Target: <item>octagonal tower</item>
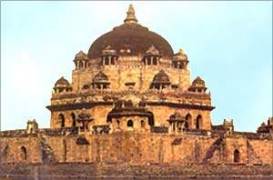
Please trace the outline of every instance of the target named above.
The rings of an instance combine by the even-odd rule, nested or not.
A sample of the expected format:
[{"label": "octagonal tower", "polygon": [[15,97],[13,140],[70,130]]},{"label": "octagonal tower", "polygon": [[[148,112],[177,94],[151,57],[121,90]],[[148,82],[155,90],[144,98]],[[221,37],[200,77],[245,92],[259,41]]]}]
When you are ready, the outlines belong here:
[{"label": "octagonal tower", "polygon": [[[185,52],[181,49],[178,53],[174,53],[168,41],[158,34],[139,24],[135,15],[134,8],[130,5],[124,23],[96,39],[91,46],[87,54],[82,51],[76,54],[74,59],[75,67],[72,74],[72,82],[70,83],[63,77],[56,82],[51,100],[51,105],[47,107],[51,112],[51,128],[79,127],[78,115],[82,113],[83,109],[93,118],[91,125],[88,129],[91,133],[98,126],[111,128],[109,132],[124,131],[133,131],[149,133],[158,127],[180,132],[190,130],[211,130],[211,120],[210,113],[213,109],[210,94],[206,92],[205,81],[198,77],[191,83],[190,76],[190,72],[188,68],[189,59]],[[180,118],[176,127],[173,114]]]}]

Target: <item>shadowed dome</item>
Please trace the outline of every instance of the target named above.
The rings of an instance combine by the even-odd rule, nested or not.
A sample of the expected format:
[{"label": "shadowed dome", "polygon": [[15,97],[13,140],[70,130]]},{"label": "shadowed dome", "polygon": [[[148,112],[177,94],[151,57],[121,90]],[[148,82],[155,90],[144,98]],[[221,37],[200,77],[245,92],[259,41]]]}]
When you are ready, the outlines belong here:
[{"label": "shadowed dome", "polygon": [[198,77],[194,79],[196,80],[193,80],[192,84],[189,88],[188,90],[191,91],[202,90],[206,91],[207,87],[206,89],[205,81],[198,76]]},{"label": "shadowed dome", "polygon": [[86,54],[82,51],[78,52],[75,56],[74,60],[87,60],[88,59]]},{"label": "shadowed dome", "polygon": [[205,87],[205,81],[198,76],[192,83],[193,86],[200,87]]},{"label": "shadowed dome", "polygon": [[92,59],[93,58],[97,58],[101,56],[103,51],[107,46],[111,46],[118,54],[122,54],[124,52],[129,54],[126,55],[142,55],[153,45],[159,52],[161,56],[167,58],[171,59],[173,55],[173,50],[169,43],[162,37],[156,33],[149,31],[149,29],[138,24],[135,15],[133,7],[132,8],[131,4],[128,10],[126,19],[124,20],[124,24],[114,28],[113,30],[101,36],[93,42],[88,52],[88,57]]},{"label": "shadowed dome", "polygon": [[70,86],[70,83],[67,81],[69,80],[67,80],[63,77],[62,77],[56,81],[55,86],[56,87],[66,87]]}]

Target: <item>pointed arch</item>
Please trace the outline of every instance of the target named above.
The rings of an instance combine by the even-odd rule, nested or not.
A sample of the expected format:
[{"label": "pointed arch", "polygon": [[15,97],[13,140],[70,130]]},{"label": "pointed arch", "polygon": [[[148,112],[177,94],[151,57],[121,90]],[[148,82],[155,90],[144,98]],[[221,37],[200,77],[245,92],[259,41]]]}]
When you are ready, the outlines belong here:
[{"label": "pointed arch", "polygon": [[74,112],[71,113],[72,127],[76,127],[76,116]]},{"label": "pointed arch", "polygon": [[198,129],[202,129],[202,116],[200,115],[198,115],[195,122],[195,128]]},{"label": "pointed arch", "polygon": [[58,117],[58,118],[60,125],[61,128],[65,127],[65,117],[61,112]]},{"label": "pointed arch", "polygon": [[191,128],[192,119],[192,115],[189,113],[188,113],[185,118],[186,122],[185,120],[185,124],[184,128],[187,129]]},{"label": "pointed arch", "polygon": [[79,61],[79,69],[81,69],[85,66],[84,65],[82,61]]},{"label": "pointed arch", "polygon": [[134,124],[132,120],[131,119],[127,121],[127,127],[129,128],[133,128]]},{"label": "pointed arch", "polygon": [[240,153],[238,149],[235,149],[233,153],[233,162],[235,163],[239,163],[240,161]]},{"label": "pointed arch", "polygon": [[21,153],[20,151],[20,154],[22,160],[27,160],[27,148],[26,150],[25,146],[21,146],[20,149]]}]

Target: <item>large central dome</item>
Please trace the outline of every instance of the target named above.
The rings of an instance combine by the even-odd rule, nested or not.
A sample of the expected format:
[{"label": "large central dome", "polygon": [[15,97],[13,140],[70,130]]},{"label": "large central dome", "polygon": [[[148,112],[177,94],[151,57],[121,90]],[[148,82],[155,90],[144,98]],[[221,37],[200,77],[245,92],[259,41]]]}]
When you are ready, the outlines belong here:
[{"label": "large central dome", "polygon": [[88,52],[88,57],[92,59],[100,57],[102,53],[102,50],[109,46],[111,46],[119,55],[123,51],[129,50],[129,55],[143,55],[153,45],[159,52],[162,57],[166,58],[171,59],[173,55],[173,50],[169,43],[162,37],[156,33],[149,31],[149,29],[138,24],[135,15],[134,10],[132,6],[130,6],[127,15],[126,19],[124,20],[124,24],[114,28],[113,30],[101,36],[97,39],[94,42],[91,46]]}]

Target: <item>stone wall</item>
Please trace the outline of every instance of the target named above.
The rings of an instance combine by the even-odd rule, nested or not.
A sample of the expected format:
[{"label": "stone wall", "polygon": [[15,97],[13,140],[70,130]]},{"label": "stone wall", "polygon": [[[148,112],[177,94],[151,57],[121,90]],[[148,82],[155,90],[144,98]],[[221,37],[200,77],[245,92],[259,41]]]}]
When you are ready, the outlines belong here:
[{"label": "stone wall", "polygon": [[[87,135],[79,135],[63,131],[62,133],[56,134],[52,133],[47,135],[46,133],[40,133],[36,135],[13,136],[1,135],[0,143],[1,147],[1,162],[29,162],[33,163],[38,162],[52,161],[59,162],[94,162],[119,163],[126,162],[130,164],[162,163],[179,164],[218,163],[225,163],[262,164],[273,164],[273,143],[272,138],[258,138],[252,139],[242,135],[231,134],[223,136],[223,134],[193,131],[180,134],[149,133],[123,132],[115,132],[111,134]],[[239,159],[236,163],[234,153],[236,149],[239,153]],[[25,147],[25,159],[22,147]],[[51,158],[48,161],[49,154]]]},{"label": "stone wall", "polygon": [[241,164],[227,165],[216,164],[214,165],[198,165],[192,164],[187,166],[183,165],[157,164],[143,165],[113,164],[89,163],[68,163],[44,164],[19,164],[0,164],[0,179],[8,180],[37,179],[52,179],[56,180],[71,179],[110,179],[108,180],[117,179],[126,179],[130,180],[137,179],[272,179],[273,175],[273,165],[260,165],[246,166]]},{"label": "stone wall", "polygon": [[91,83],[93,78],[99,71],[103,71],[108,77],[110,82],[110,88],[115,91],[120,91],[128,89],[125,85],[126,82],[135,82],[134,89],[143,92],[148,90],[153,79],[156,74],[162,69],[166,72],[170,79],[171,83],[179,86],[182,91],[186,90],[190,85],[190,71],[186,69],[176,69],[171,66],[171,60],[166,60],[162,59],[161,62],[163,63],[156,65],[144,65],[141,61],[142,57],[134,56],[121,56],[115,65],[111,65],[99,66],[100,60],[95,60],[99,62],[94,63],[89,67],[85,69],[74,70],[72,76],[72,83],[74,91],[79,91],[86,83]]},{"label": "stone wall", "polygon": [[[174,107],[170,107],[166,105],[162,105],[158,104],[160,105],[151,105],[147,106],[147,110],[151,111],[153,113],[154,117],[155,126],[169,126],[169,124],[168,120],[173,113],[174,115],[174,112],[179,112],[182,116],[187,117],[185,116],[189,114],[191,115],[191,119],[189,123],[189,128],[194,129],[196,129],[195,124],[196,124],[196,120],[199,115],[202,117],[201,125],[200,129],[209,130],[211,129],[211,119],[210,112],[209,110],[193,109],[185,109]],[[87,109],[87,112],[92,116],[94,120],[93,121],[90,125],[102,125],[107,123],[107,117],[108,113],[112,110],[113,106],[114,105],[97,105],[89,109]],[[65,127],[72,127],[72,113],[73,113],[77,116],[81,111],[81,109],[74,109],[76,110],[54,111],[51,114],[51,128],[59,128],[61,127],[61,123],[59,120],[58,115],[63,114],[65,118]]]}]

